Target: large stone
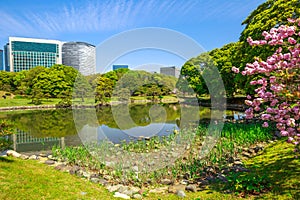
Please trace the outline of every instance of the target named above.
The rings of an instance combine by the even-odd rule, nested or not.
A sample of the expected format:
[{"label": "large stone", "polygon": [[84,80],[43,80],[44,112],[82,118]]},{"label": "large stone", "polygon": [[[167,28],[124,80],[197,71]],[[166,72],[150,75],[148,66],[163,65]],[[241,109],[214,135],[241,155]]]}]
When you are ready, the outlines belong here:
[{"label": "large stone", "polygon": [[51,160],[46,160],[44,163],[48,165],[52,165],[55,164],[55,161]]},{"label": "large stone", "polygon": [[184,191],[182,190],[178,190],[176,193],[176,195],[182,198],[184,198],[186,195]]},{"label": "large stone", "polygon": [[188,191],[195,192],[197,191],[197,186],[194,184],[189,184],[191,185],[187,185],[185,189]]},{"label": "large stone", "polygon": [[244,164],[240,161],[234,161],[234,165],[242,165]]},{"label": "large stone", "polygon": [[149,190],[149,193],[165,193],[168,189],[168,187],[166,186],[164,187],[162,187]]},{"label": "large stone", "polygon": [[45,157],[38,157],[39,161],[42,163],[43,163],[47,160],[49,159]]},{"label": "large stone", "polygon": [[251,158],[251,155],[247,152],[242,152],[242,156],[249,158]]},{"label": "large stone", "polygon": [[120,184],[116,185],[108,186],[107,188],[109,192],[114,192],[119,190],[119,188],[123,185]]},{"label": "large stone", "polygon": [[11,156],[17,158],[21,157],[21,154],[13,150],[9,150],[6,152],[7,156]]},{"label": "large stone", "polygon": [[169,185],[172,184],[173,181],[169,179],[162,179],[161,182],[161,184],[165,185]]},{"label": "large stone", "polygon": [[126,194],[124,192],[128,190],[129,187],[128,186],[120,185],[119,190],[118,188],[118,192]]},{"label": "large stone", "polygon": [[126,199],[130,199],[130,197],[128,195],[117,192],[116,192],[113,197],[118,198]]},{"label": "large stone", "polygon": [[26,160],[30,157],[29,156],[22,154],[20,157],[21,159]]},{"label": "large stone", "polygon": [[175,194],[179,191],[181,190],[184,191],[186,187],[187,186],[179,184],[177,185],[173,185],[169,186],[168,191],[170,193],[174,193]]},{"label": "large stone", "polygon": [[31,155],[31,157],[30,155],[28,159],[33,160],[37,160],[39,158],[35,155]]},{"label": "large stone", "polygon": [[91,180],[90,181],[93,183],[99,183],[100,179],[99,181],[99,178],[93,177],[89,179]]},{"label": "large stone", "polygon": [[138,194],[134,194],[133,197],[135,199],[142,199],[142,195]]},{"label": "large stone", "polygon": [[109,183],[107,180],[103,179],[99,179],[99,183],[104,186],[107,186]]}]

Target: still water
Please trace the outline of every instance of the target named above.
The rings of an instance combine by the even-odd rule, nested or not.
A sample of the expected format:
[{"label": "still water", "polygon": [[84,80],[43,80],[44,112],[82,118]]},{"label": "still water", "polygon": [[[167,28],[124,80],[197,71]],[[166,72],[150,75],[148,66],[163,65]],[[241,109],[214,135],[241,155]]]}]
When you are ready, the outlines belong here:
[{"label": "still water", "polygon": [[[17,134],[12,136],[13,143],[12,148],[19,152],[46,151],[51,149],[53,145],[64,146],[74,146],[82,144],[81,140],[79,136],[80,132],[83,128],[88,126],[93,127],[97,127],[97,131],[98,139],[102,139],[106,138],[114,143],[119,143],[124,140],[136,140],[142,137],[163,136],[168,135],[175,130],[179,130],[184,122],[183,118],[189,121],[206,120],[211,118],[211,108],[187,106],[183,110],[181,105],[177,104],[163,104],[157,105],[147,104],[145,105],[125,105],[107,106],[97,109],[65,110],[66,109],[44,110],[18,111],[4,112],[0,112],[0,119],[6,119],[13,122]],[[240,113],[233,111],[226,111],[224,117],[240,118]]]}]

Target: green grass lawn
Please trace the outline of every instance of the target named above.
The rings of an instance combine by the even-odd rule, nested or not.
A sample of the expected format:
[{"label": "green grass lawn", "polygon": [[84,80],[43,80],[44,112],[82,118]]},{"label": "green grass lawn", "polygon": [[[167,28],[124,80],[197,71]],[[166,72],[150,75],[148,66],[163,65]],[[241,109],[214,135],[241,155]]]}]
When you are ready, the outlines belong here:
[{"label": "green grass lawn", "polygon": [[289,144],[282,140],[275,143],[270,144],[265,150],[263,154],[248,160],[244,163],[250,168],[251,168],[260,174],[268,174],[273,187],[272,191],[263,196],[261,199],[287,199],[296,200],[300,199],[300,158],[294,159],[295,155],[293,151],[293,145]]},{"label": "green grass lawn", "polygon": [[[0,99],[0,107],[5,107],[22,106],[34,106],[34,104],[31,104],[31,99]],[[60,100],[61,99],[51,99],[47,100],[45,99],[43,100],[41,105],[53,105],[57,104]]]}]

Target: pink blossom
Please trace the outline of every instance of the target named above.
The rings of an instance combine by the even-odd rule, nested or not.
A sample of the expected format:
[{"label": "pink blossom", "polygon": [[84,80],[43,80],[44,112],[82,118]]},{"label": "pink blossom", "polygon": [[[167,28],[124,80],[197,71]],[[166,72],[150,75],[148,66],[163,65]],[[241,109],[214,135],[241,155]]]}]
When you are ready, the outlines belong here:
[{"label": "pink blossom", "polygon": [[264,122],[262,126],[265,127],[269,127],[269,126],[268,122]]},{"label": "pink blossom", "polygon": [[288,41],[290,44],[296,44],[297,42],[294,38],[290,37],[289,36]]},{"label": "pink blossom", "polygon": [[281,135],[284,136],[288,136],[288,132],[286,131],[281,131]]},{"label": "pink blossom", "polygon": [[262,120],[269,120],[271,116],[270,114],[262,114],[261,117]]},{"label": "pink blossom", "polygon": [[276,77],[275,76],[271,76],[270,79],[270,83],[274,83],[276,81]]},{"label": "pink blossom", "polygon": [[235,73],[239,73],[239,69],[233,66],[232,69],[233,72]]},{"label": "pink blossom", "polygon": [[245,100],[245,104],[249,106],[252,106],[252,101],[249,100]]}]

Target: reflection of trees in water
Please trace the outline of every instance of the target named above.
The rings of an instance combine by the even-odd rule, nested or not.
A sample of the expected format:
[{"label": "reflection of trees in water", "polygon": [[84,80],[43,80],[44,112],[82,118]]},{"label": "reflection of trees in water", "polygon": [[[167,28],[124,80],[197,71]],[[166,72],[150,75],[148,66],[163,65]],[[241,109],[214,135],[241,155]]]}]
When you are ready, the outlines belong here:
[{"label": "reflection of trees in water", "polygon": [[[81,109],[73,110],[63,109],[49,110],[29,111],[7,114],[6,118],[15,122],[15,127],[21,130],[32,134],[37,137],[64,137],[64,136],[77,134],[74,121],[76,122],[76,126],[78,130],[87,124],[94,127],[97,126],[105,125],[111,128],[118,128],[115,118],[112,113],[112,106],[104,106],[97,109],[96,113],[94,109]],[[146,126],[151,123],[165,123],[163,122],[180,124],[180,120],[183,123],[197,119],[195,107],[189,106],[182,108],[183,105],[175,104],[162,104],[160,105],[146,104],[144,105],[129,105],[129,111],[125,109],[127,105],[115,105],[114,109],[116,110],[115,114],[122,118],[131,118],[133,123],[125,124],[123,125],[128,129],[137,126]],[[201,118],[210,118],[210,108],[200,108]],[[157,109],[153,109],[153,105],[159,108]],[[151,109],[151,114],[148,113]],[[195,115],[190,114],[195,112]]]},{"label": "reflection of trees in water", "polygon": [[[106,125],[112,128],[119,128],[116,122],[117,119],[118,124],[122,123],[122,128],[128,129],[137,126],[146,126],[153,122],[159,123],[170,122],[175,122],[176,118],[180,117],[180,108],[178,104],[164,104],[161,109],[156,109],[151,113],[152,121],[150,117],[149,112],[153,104],[137,105],[130,105],[123,104],[119,105],[114,105],[113,110],[114,108],[114,114],[118,116],[113,116],[112,111],[112,106],[102,107],[98,109],[97,114],[99,125]],[[131,118],[133,123],[125,123],[127,118]],[[163,108],[166,113],[166,121],[165,121]],[[124,120],[124,123],[121,122]]]},{"label": "reflection of trees in water", "polygon": [[71,110],[46,110],[42,111],[35,111],[10,115],[8,117],[15,122],[15,127],[23,131],[28,132],[37,137],[62,137],[68,135],[72,135],[76,134],[76,130],[74,124],[72,112]]}]

